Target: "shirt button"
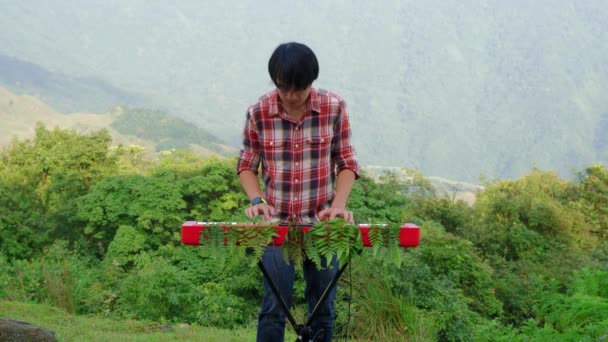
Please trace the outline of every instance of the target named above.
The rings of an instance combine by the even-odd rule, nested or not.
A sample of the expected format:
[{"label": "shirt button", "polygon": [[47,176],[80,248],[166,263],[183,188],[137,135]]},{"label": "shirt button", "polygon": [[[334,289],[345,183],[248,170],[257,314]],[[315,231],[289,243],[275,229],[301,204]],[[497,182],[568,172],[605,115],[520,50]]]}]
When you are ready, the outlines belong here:
[{"label": "shirt button", "polygon": [[295,165],[298,166],[299,166],[299,162],[296,162]]},{"label": "shirt button", "polygon": [[299,144],[296,144],[295,147],[298,148],[299,148]]},{"label": "shirt button", "polygon": [[295,179],[295,183],[298,183],[300,181],[297,179]]}]

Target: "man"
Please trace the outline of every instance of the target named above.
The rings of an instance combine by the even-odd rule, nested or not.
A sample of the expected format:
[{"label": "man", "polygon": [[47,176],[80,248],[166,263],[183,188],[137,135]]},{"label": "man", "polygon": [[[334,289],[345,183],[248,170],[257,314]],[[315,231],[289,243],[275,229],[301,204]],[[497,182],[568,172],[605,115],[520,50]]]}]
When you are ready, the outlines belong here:
[{"label": "man", "polygon": [[[266,220],[276,217],[283,222],[307,223],[341,217],[353,223],[353,214],[346,209],[346,203],[355,180],[358,176],[358,166],[351,142],[351,132],[345,102],[338,96],[330,92],[312,88],[312,83],[318,78],[319,68],[317,58],[311,49],[303,44],[292,42],[279,45],[270,57],[268,70],[276,89],[264,95],[254,104],[248,108],[244,130],[243,143],[237,166],[237,170],[242,186],[252,202],[245,212],[248,217],[262,216]],[[257,341],[284,341],[285,315],[265,280],[265,293],[258,321]],[[267,247],[262,262],[288,305],[292,302],[294,275],[294,265],[285,262],[278,247]],[[318,271],[312,262],[306,261],[303,266],[306,283],[305,295],[308,305],[309,314],[338,269],[335,257],[330,262],[332,267]],[[320,341],[330,341],[333,331],[335,287],[312,324],[313,336],[322,337]],[[260,190],[257,174],[261,162],[264,191]]]}]

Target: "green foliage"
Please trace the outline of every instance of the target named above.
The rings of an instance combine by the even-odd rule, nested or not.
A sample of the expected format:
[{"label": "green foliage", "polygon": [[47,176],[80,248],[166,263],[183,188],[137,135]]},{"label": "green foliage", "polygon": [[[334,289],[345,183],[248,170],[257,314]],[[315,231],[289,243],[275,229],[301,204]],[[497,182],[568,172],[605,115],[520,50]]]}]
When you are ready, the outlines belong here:
[{"label": "green foliage", "polygon": [[260,260],[267,245],[271,244],[273,237],[277,236],[277,229],[269,225],[260,225],[247,227],[227,225],[226,229],[217,223],[204,228],[200,235],[200,245],[205,249],[205,254],[218,261],[220,265],[223,265],[227,259],[232,257],[237,254],[247,250],[252,254],[252,267]]},{"label": "green foliage", "polygon": [[184,271],[178,269],[162,257],[156,257],[153,263],[149,263],[137,270],[128,274],[125,279],[121,282],[116,303],[115,313],[123,317],[157,321],[171,321],[178,318],[192,322],[196,320],[197,312],[196,304],[202,297],[202,291],[186,277],[182,275]]},{"label": "green foliage", "polygon": [[[188,217],[200,220],[219,222],[232,221],[243,221],[245,217],[242,210],[244,206],[249,204],[248,197],[243,192],[238,177],[235,176],[235,170],[236,164],[234,160],[222,160],[215,158],[210,158],[203,163],[197,169],[191,169],[191,165],[196,163],[187,158],[184,162],[180,160],[180,164],[186,162],[181,172],[186,172],[181,185],[181,190],[184,198],[187,203]],[[180,172],[177,170],[172,172]]]},{"label": "green foliage", "polygon": [[580,198],[575,207],[579,209],[584,213],[586,221],[591,224],[590,233],[597,237],[598,244],[594,252],[594,256],[601,260],[603,264],[608,264],[608,171],[604,165],[597,164],[586,168],[583,172],[579,173],[579,178],[578,191]]},{"label": "green foliage", "polygon": [[585,268],[576,272],[572,285],[572,292],[578,293],[590,296],[600,297],[604,299],[608,299],[608,271],[596,270]]},{"label": "green foliage", "polygon": [[10,247],[10,254],[24,253],[23,258],[40,252],[43,246],[51,243],[55,239],[60,238],[73,242],[81,240],[83,236],[78,228],[79,224],[76,213],[76,205],[78,197],[86,193],[97,181],[116,170],[117,155],[110,151],[109,146],[111,139],[107,131],[100,131],[85,135],[69,130],[55,129],[51,131],[39,123],[33,139],[16,140],[1,154],[0,183],[0,194],[11,192],[0,204],[8,214],[0,222],[0,238],[4,241],[12,240],[1,236],[18,227],[25,228],[18,234],[23,236],[19,243]]},{"label": "green foliage", "polygon": [[556,191],[563,192],[560,188],[562,183],[552,174],[536,173],[532,175],[517,181],[505,181],[495,184],[488,184],[486,190],[480,194],[476,203],[478,221],[463,234],[469,238],[481,247],[483,251],[489,255],[498,255],[511,260],[516,260],[520,257],[517,252],[518,248],[509,242],[514,240],[510,235],[513,226],[523,226],[538,233],[545,235],[554,235],[558,232],[567,232],[570,228],[567,222],[560,222],[558,209],[564,206],[556,195]]},{"label": "green foliage", "polygon": [[[51,208],[62,200],[74,195],[75,193],[61,194],[67,190],[78,191],[83,188],[88,190],[94,182],[104,176],[116,170],[116,157],[109,150],[111,138],[108,132],[104,130],[94,132],[88,135],[82,135],[73,130],[64,130],[56,128],[52,131],[47,129],[43,124],[37,124],[34,139],[15,140],[2,155],[2,160],[6,171],[10,171],[20,174],[23,181],[35,186],[38,193],[47,205]],[[71,179],[80,180],[69,189],[64,189],[65,184],[52,192],[52,186]]]},{"label": "green foliage", "polygon": [[[568,258],[560,260],[565,266],[583,262],[585,250],[594,245],[594,239],[589,237],[590,226],[586,223],[584,217],[573,205],[575,199],[573,195],[576,190],[572,183],[560,179],[551,173],[535,172],[517,181],[505,181],[487,185],[486,190],[480,194],[475,206],[476,213],[473,224],[461,234],[478,245],[485,255],[501,257],[507,260],[517,260],[522,259],[539,262],[545,259],[548,254],[565,255],[564,251],[568,250]],[[558,264],[551,266],[559,268]]]},{"label": "green foliage", "polygon": [[357,226],[351,225],[343,219],[337,219],[315,223],[304,236],[304,251],[306,255],[316,266],[319,269],[323,268],[323,260],[331,260],[335,255],[338,261],[344,262],[350,260],[351,256],[360,253],[363,247],[360,231]]},{"label": "green foliage", "polygon": [[553,283],[553,291],[547,291],[541,294],[542,298],[538,305],[537,317],[546,327],[550,327],[558,331],[568,331],[591,337],[598,338],[608,330],[608,294],[606,284],[608,284],[608,272],[585,269],[575,273],[573,285],[566,294],[559,293],[556,288],[559,284]]},{"label": "green foliage", "polygon": [[587,223],[583,214],[578,208],[577,197],[577,187],[572,183],[559,179],[555,174],[536,171],[516,181],[504,181],[486,185],[486,189],[480,193],[474,207],[474,217],[470,226],[461,230],[462,236],[472,241],[489,260],[495,271],[496,296],[504,303],[505,313],[503,317],[504,321],[517,325],[534,316],[538,296],[533,295],[534,289],[546,288],[548,280],[555,279],[563,286],[567,286],[573,271],[586,264],[593,264],[592,255],[586,252],[597,244],[595,237],[591,234],[592,226]]},{"label": "green foliage", "polygon": [[448,234],[444,234],[429,225],[423,225],[426,233],[419,249],[421,261],[425,263],[436,276],[454,283],[467,299],[466,301],[471,310],[489,317],[496,316],[502,312],[501,303],[495,299],[492,284],[492,269],[476,254],[472,244],[468,241]]},{"label": "green foliage", "polygon": [[[474,206],[439,198],[415,172],[403,181],[389,173],[376,180],[363,175],[354,188],[349,205],[358,219],[370,221],[369,237],[374,248],[363,248],[359,228],[340,219],[316,224],[305,235],[300,228],[292,228],[283,249],[287,260],[300,264],[307,257],[322,268],[324,259],[337,255],[341,260],[351,260],[354,274],[353,323],[349,328],[360,338],[448,340],[587,340],[601,338],[606,331],[607,247],[604,236],[606,168],[598,165],[585,169],[577,183],[562,180],[554,174],[536,171],[518,180],[487,183]],[[251,325],[258,309],[262,280],[258,270],[253,266],[277,231],[266,222],[257,222],[258,229],[235,227],[226,231],[218,226],[206,228],[201,237],[202,249],[179,244],[179,227],[184,220],[247,222],[242,211],[249,204],[234,173],[235,161],[215,158],[204,159],[184,151],[164,152],[158,162],[142,162],[137,151],[109,150],[105,133],[86,135],[39,127],[35,140],[16,141],[0,156],[0,298],[52,304],[70,312],[170,322],[183,322],[230,327]],[[404,250],[398,246],[399,224],[412,219],[422,227],[422,241],[418,248]],[[346,331],[342,312],[338,313],[337,332]],[[298,273],[296,295],[302,297],[304,283]],[[341,311],[348,304],[342,293],[336,304]]]},{"label": "green foliage", "polygon": [[88,289],[98,275],[95,266],[95,262],[70,250],[66,241],[57,240],[53,245],[49,246],[39,258],[30,260],[14,260],[11,264],[0,258],[0,269],[3,273],[0,277],[0,292],[4,298],[26,302],[51,303],[71,313],[87,313],[88,309],[84,303],[89,295]]},{"label": "green foliage", "polygon": [[[363,246],[358,226],[349,224],[343,219],[339,218],[334,220],[315,223],[305,234],[304,229],[296,227],[290,227],[282,249],[285,259],[299,265],[308,257],[319,269],[327,267],[322,260],[331,260],[335,255],[338,260],[349,260],[352,255],[359,254],[362,250]],[[260,260],[266,247],[272,243],[274,237],[278,235],[278,228],[269,223],[263,223],[249,226],[227,225],[223,226],[218,224],[206,226],[200,234],[200,245],[204,247],[207,255],[217,260],[222,266],[227,259],[246,250],[252,256],[252,266]],[[394,249],[399,249],[398,244],[394,244]]]},{"label": "green foliage", "polygon": [[[451,340],[456,341],[469,340],[480,320],[480,316],[495,317],[502,313],[501,303],[495,299],[492,281],[492,270],[479,258],[470,242],[442,232],[431,223],[423,223],[422,228],[423,236],[419,247],[402,252],[400,267],[381,259],[371,257],[372,250],[364,250],[361,260],[355,262],[360,264],[356,266],[356,279],[361,279],[366,287],[370,279],[380,278],[384,282],[382,288],[387,287],[394,296],[414,305],[420,310],[413,321],[408,321],[408,326],[420,326],[421,331],[425,331],[440,340]],[[371,299],[362,294],[355,294],[366,305],[373,305],[368,303]]]},{"label": "green foliage", "polygon": [[0,249],[8,258],[15,259],[27,259],[39,253],[43,246],[49,243],[49,232],[51,228],[50,224],[46,221],[42,219],[44,215],[39,209],[41,205],[39,197],[34,194],[28,186],[10,181],[6,181],[0,180],[0,206],[2,213],[0,216]]},{"label": "green foliage", "polygon": [[518,334],[519,332],[510,325],[503,325],[500,321],[496,319],[497,320],[479,322],[476,330],[475,328],[474,334],[471,338],[471,340],[476,341],[499,342],[507,342],[522,341],[522,339]]},{"label": "green foliage", "polygon": [[85,195],[80,198],[78,205],[78,217],[86,223],[84,233],[90,240],[98,242],[103,249],[113,240],[116,230],[122,225],[128,225],[137,229],[139,233],[146,236],[146,247],[151,248],[170,242],[176,242],[175,227],[179,227],[183,221],[185,203],[179,190],[175,185],[174,177],[161,175],[148,177],[137,175],[109,176],[97,184]]},{"label": "green foliage", "polygon": [[197,306],[202,309],[199,311],[198,321],[201,325],[226,328],[233,328],[237,326],[245,324],[251,320],[253,311],[251,305],[249,305],[240,298],[227,290],[225,285],[214,282],[209,282],[202,285],[202,292],[203,296]]},{"label": "green foliage", "polygon": [[146,236],[137,231],[134,227],[128,226],[120,226],[117,231],[111,243],[109,244],[107,253],[105,257],[106,260],[111,260],[113,264],[123,266],[125,267],[132,266],[138,254],[145,248]]},{"label": "green foliage", "polygon": [[408,184],[401,183],[394,173],[387,173],[378,182],[363,173],[355,184],[351,192],[349,199],[349,207],[358,221],[381,224],[391,222],[402,222],[407,213],[406,206],[410,200],[406,195],[409,190]]},{"label": "green foliage", "polygon": [[370,225],[370,229],[368,235],[372,250],[372,255],[386,263],[392,263],[400,268],[403,256],[401,247],[400,246],[400,231],[401,227],[399,224],[391,223],[384,225]]},{"label": "green foliage", "polygon": [[44,287],[44,280],[42,272],[42,266],[40,262],[33,262],[26,260],[15,260],[10,262],[5,258],[1,256],[0,261],[1,270],[0,277],[0,284],[3,297],[9,300],[24,302],[50,302],[49,296]]},{"label": "green foliage", "polygon": [[412,216],[429,221],[434,221],[439,223],[445,228],[446,232],[461,235],[460,231],[471,226],[473,214],[473,208],[467,203],[463,201],[454,201],[447,198],[428,197],[422,198],[412,203]]},{"label": "green foliage", "polygon": [[[420,310],[409,300],[400,295],[396,295],[390,287],[381,278],[374,277],[363,280],[355,281],[354,290],[357,296],[352,306],[351,321],[355,323],[350,331],[351,335],[367,341],[377,340],[386,341],[417,340],[424,341],[432,341],[437,340],[437,328],[432,315]],[[341,315],[337,322],[337,334],[345,333],[341,330],[346,328]],[[339,305],[339,312],[344,312],[346,308]]]},{"label": "green foliage", "polygon": [[117,164],[118,174],[148,174],[155,165],[155,162],[150,157],[149,152],[144,147],[136,145],[123,146],[123,145],[114,146],[114,150],[118,157]]}]

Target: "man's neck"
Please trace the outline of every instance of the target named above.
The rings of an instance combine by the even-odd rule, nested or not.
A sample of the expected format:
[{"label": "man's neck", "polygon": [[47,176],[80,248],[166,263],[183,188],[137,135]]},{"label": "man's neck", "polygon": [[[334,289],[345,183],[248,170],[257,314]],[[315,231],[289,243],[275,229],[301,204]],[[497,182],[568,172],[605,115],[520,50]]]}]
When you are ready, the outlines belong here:
[{"label": "man's neck", "polygon": [[307,105],[306,103],[300,106],[291,108],[286,106],[284,106],[284,108],[288,116],[293,119],[297,121],[301,119],[305,114],[307,110]]},{"label": "man's neck", "polygon": [[299,110],[287,110],[287,114],[288,116],[296,121],[298,121],[305,115],[306,111],[306,109],[301,109]]}]

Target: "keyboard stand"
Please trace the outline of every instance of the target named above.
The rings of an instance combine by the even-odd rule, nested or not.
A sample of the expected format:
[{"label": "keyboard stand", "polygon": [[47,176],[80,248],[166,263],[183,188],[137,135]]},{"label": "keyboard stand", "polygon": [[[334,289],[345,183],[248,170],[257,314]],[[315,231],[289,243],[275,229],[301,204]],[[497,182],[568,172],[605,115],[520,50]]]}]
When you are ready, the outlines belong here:
[{"label": "keyboard stand", "polygon": [[[316,342],[319,336],[312,336],[311,323],[317,314],[320,307],[325,301],[335,286],[348,265],[347,261],[341,267],[325,290],[304,325],[297,324],[284,299],[280,294],[278,290],[261,261],[257,263],[258,265],[273,294],[277,298],[282,309],[297,335],[296,342]],[[319,335],[324,331],[320,331],[316,333]]]}]

